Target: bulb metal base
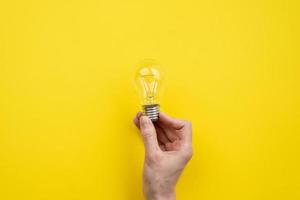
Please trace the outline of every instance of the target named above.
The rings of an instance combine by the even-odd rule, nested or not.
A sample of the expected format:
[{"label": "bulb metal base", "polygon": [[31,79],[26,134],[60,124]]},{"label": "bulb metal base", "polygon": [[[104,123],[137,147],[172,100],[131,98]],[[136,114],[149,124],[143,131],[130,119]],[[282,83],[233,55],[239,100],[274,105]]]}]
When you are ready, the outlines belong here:
[{"label": "bulb metal base", "polygon": [[159,109],[160,105],[158,104],[153,104],[149,105],[143,105],[143,114],[147,116],[151,119],[152,122],[154,122],[158,121],[159,115]]}]

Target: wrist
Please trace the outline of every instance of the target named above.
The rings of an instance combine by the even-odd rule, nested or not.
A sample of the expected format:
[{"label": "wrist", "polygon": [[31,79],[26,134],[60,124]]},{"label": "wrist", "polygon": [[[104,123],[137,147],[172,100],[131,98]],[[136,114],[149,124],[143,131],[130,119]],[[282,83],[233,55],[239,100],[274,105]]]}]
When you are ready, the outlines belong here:
[{"label": "wrist", "polygon": [[170,191],[160,191],[148,190],[144,190],[144,194],[145,194],[147,200],[175,200],[176,198],[176,194],[174,190]]},{"label": "wrist", "polygon": [[157,195],[156,198],[152,199],[155,200],[175,200],[176,198],[175,192],[171,193],[167,195]]}]

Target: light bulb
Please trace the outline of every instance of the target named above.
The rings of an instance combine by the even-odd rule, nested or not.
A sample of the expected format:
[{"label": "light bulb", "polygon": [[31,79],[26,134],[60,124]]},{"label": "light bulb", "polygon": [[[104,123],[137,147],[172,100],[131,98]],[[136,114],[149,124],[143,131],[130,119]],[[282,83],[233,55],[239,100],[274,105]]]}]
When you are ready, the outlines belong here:
[{"label": "light bulb", "polygon": [[142,108],[143,114],[149,117],[153,122],[158,121],[159,113],[159,109],[160,105],[159,98],[161,88],[161,84],[162,76],[158,69],[158,66],[156,61],[151,59],[147,59],[140,62],[140,63],[136,72],[135,80],[137,91],[140,97],[141,101]]}]

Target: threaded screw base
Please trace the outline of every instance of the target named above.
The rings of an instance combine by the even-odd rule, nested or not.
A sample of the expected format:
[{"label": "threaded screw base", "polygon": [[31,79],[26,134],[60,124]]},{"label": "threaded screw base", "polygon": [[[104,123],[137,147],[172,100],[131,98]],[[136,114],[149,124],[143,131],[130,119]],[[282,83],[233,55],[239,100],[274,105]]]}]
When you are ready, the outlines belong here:
[{"label": "threaded screw base", "polygon": [[154,122],[158,121],[159,115],[159,106],[160,108],[159,104],[153,104],[149,105],[143,105],[143,114],[147,116],[151,119],[152,122]]}]

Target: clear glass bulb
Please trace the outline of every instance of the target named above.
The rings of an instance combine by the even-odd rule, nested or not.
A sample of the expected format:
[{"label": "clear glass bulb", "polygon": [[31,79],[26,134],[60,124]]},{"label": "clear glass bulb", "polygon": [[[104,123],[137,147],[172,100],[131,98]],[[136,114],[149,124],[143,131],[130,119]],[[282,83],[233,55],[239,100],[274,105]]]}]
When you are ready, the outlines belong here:
[{"label": "clear glass bulb", "polygon": [[140,62],[140,63],[136,72],[135,80],[137,91],[140,97],[141,101],[142,108],[144,115],[148,116],[152,121],[156,121],[158,120],[159,108],[160,104],[159,103],[159,98],[161,90],[161,82],[162,78],[161,74],[158,69],[158,65],[156,61],[151,59],[147,59]]}]

